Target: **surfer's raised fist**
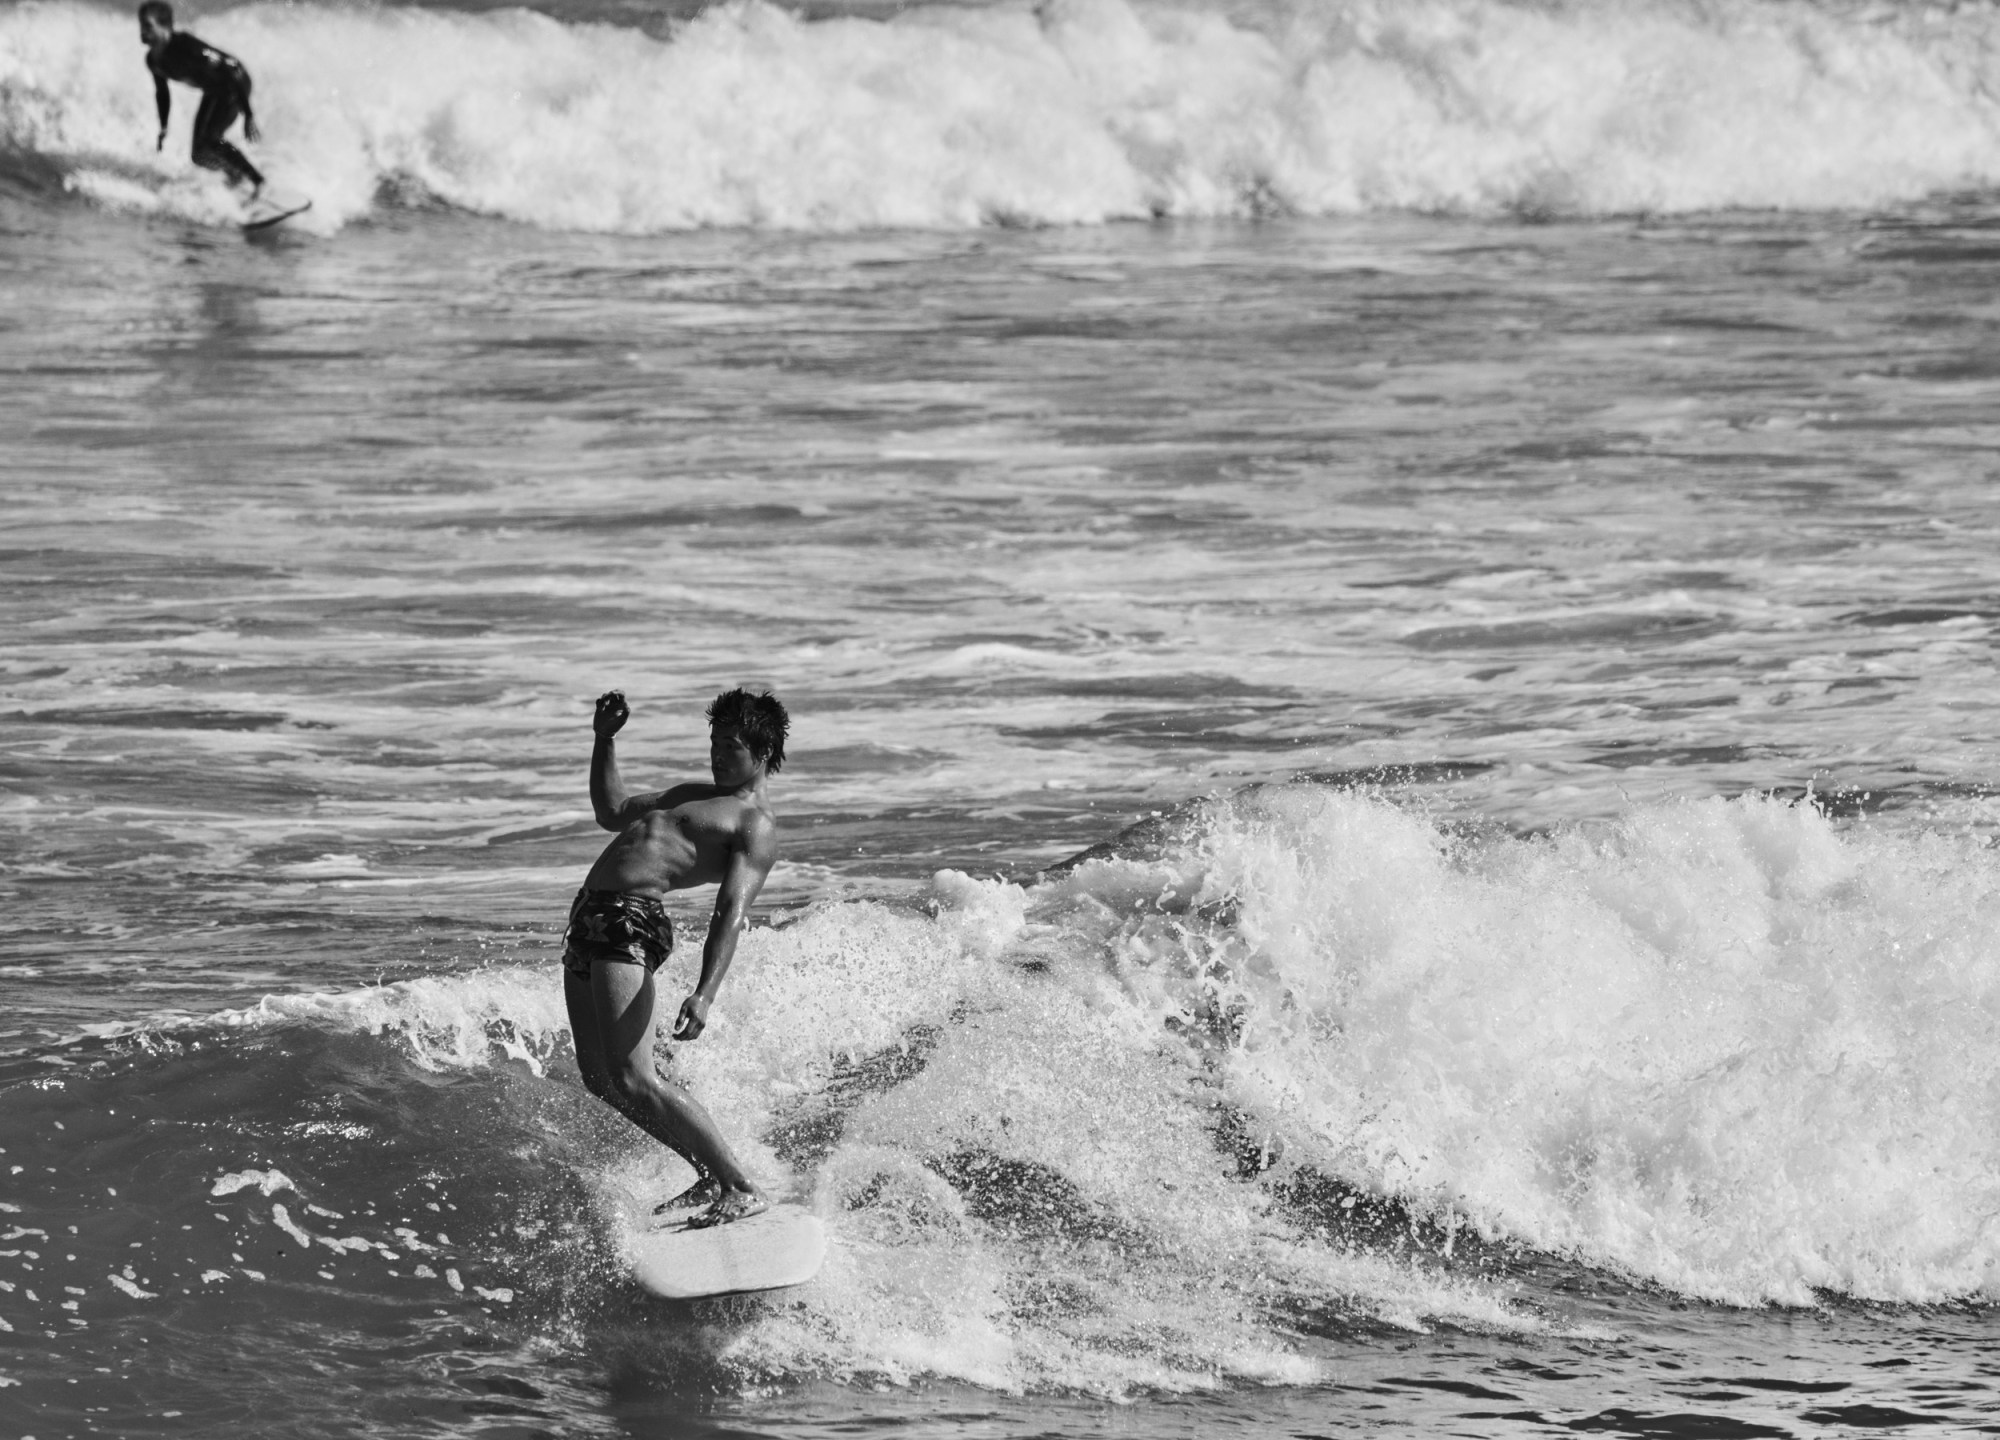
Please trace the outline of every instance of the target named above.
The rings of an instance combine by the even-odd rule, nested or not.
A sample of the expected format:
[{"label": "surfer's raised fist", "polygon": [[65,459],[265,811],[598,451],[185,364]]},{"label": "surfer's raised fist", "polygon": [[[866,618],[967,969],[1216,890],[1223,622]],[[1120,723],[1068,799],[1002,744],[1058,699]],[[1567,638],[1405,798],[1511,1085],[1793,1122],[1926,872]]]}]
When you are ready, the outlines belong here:
[{"label": "surfer's raised fist", "polygon": [[606,692],[598,698],[592,727],[598,736],[608,738],[616,734],[627,721],[630,712],[622,692],[614,690]]}]

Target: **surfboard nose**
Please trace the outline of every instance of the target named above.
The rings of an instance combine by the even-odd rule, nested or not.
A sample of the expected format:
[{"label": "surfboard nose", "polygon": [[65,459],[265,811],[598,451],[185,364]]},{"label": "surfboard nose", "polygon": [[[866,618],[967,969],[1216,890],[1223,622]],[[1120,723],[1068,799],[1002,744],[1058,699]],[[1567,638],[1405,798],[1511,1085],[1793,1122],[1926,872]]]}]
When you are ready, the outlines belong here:
[{"label": "surfboard nose", "polygon": [[309,210],[312,205],[311,198],[267,186],[246,205],[241,227],[247,232],[264,229]]}]

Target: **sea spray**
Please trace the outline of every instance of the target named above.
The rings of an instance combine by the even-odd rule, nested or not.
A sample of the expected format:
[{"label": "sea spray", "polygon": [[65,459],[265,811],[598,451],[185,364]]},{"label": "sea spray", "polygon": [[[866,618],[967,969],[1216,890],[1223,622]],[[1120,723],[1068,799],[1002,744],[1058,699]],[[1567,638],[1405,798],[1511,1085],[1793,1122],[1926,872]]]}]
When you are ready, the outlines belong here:
[{"label": "sea spray", "polygon": [[[2000,76],[2000,19],[1983,7],[1889,10],[1791,2],[1728,8],[1642,3],[1547,7],[1474,0],[1305,0],[1230,8],[1147,0],[913,7],[887,19],[806,19],[771,5],[742,0],[710,8],[663,36],[532,12],[247,5],[201,17],[201,33],[244,57],[257,79],[263,165],[317,201],[309,223],[333,229],[390,205],[433,204],[554,228],[638,234],[724,225],[812,230],[1090,223],[1157,216],[1335,215],[1386,209],[1549,215],[1883,206],[2000,180],[2000,128],[1988,97]],[[232,213],[220,181],[186,161],[187,94],[166,154],[154,154],[150,91],[129,17],[63,0],[0,11],[0,152],[102,205],[219,223]]]}]

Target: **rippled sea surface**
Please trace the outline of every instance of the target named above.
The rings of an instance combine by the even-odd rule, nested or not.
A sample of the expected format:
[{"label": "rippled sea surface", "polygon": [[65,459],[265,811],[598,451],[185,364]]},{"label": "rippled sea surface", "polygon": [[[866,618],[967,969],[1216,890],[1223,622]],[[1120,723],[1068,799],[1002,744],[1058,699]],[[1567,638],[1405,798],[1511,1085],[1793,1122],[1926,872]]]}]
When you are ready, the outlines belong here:
[{"label": "rippled sea surface", "polygon": [[[933,234],[577,236],[422,212],[271,242],[18,195],[0,202],[0,1051],[0,1429],[11,1435],[570,1435],[1820,1434],[2000,1427],[1986,1298],[2000,1257],[1989,1156],[1924,1152],[1898,1094],[1968,1137],[1991,1132],[2000,1081],[1993,916],[1997,596],[1995,211],[1973,200],[1868,217],[1743,215],[1540,224],[1380,217]],[[700,771],[707,698],[736,682],[773,686],[793,709],[791,761],[774,790],[787,846],[746,947],[744,1009],[693,1073],[770,1172],[819,1205],[851,1260],[793,1298],[671,1312],[622,1283],[603,1234],[604,1195],[666,1179],[569,1076],[553,963],[561,912],[598,845],[584,786],[591,698],[614,685],[631,697],[625,773],[642,785]],[[1476,1068],[1538,1019],[1492,979],[1587,951],[1622,985],[1639,964],[1566,906],[1616,889],[1621,927],[1666,957],[1640,1008],[1588,1009],[1579,977],[1539,993],[1583,1034],[1616,1032],[1595,1081],[1549,1057]],[[1746,1015],[1800,1000],[1823,1030],[1753,1028],[1684,1075],[1693,977]],[[1563,1137],[1484,1142],[1547,1096],[1627,1084],[1623,1115],[1565,1112]],[[1281,941],[1355,918],[1328,1010]],[[1464,1009],[1392,1004],[1371,978],[1414,955]],[[1271,843],[1320,867],[1246,922]],[[1181,1266],[1166,1185],[1232,1250]],[[1230,848],[1173,826],[1277,794]],[[1727,1072],[1734,1099],[1682,1134],[1690,1087]],[[1255,1037],[1312,1010],[1317,1060]],[[1646,1052],[1645,1005],[1689,1019],[1674,1047]],[[1756,1130],[1771,1168],[1715,1161],[1741,1124]],[[1210,1003],[1222,963],[1247,975],[1233,1023]],[[910,1188],[893,1224],[871,1208],[887,1174]],[[1113,868],[1036,878],[1093,845]],[[1238,1132],[1285,1140],[1251,1166]],[[1184,1177],[1183,1123],[1211,1171]]]}]

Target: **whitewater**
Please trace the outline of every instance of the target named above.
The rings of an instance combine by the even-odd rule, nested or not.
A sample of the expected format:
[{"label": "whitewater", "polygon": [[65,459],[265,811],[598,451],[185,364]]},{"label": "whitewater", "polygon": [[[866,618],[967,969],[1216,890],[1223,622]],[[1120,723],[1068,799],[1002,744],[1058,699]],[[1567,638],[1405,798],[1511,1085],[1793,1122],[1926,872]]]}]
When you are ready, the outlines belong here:
[{"label": "whitewater", "polygon": [[[545,10],[246,5],[201,15],[202,33],[251,61],[271,172],[316,199],[311,225],[326,234],[392,207],[436,205],[557,229],[642,234],[720,226],[800,230],[1074,224],[1163,217],[1332,216],[1384,211],[1541,216],[1672,213],[1728,207],[1871,208],[1994,183],[2000,167],[1993,88],[2000,75],[2000,24],[1990,6],[1702,5],[1645,0],[1550,6],[1447,0],[1395,5],[1336,0],[1230,6],[1082,0],[913,8],[817,18],[751,0],[633,25]],[[193,106],[184,105],[166,157],[153,154],[150,89],[133,78],[134,26],[121,7],[27,2],[0,14],[0,156],[115,210],[219,222],[228,212],[218,184],[178,164]]]},{"label": "whitewater", "polygon": [[[567,1075],[566,1030],[548,965],[499,964],[340,991],[292,991],[237,1010],[88,1027],[44,1051],[32,1114],[12,1105],[6,1153],[56,1157],[31,1131],[63,1135],[55,1175],[134,1181],[130,1114],[212,1135],[199,1145],[146,1137],[138,1208],[101,1183],[19,1181],[8,1236],[25,1272],[0,1307],[17,1342],[83,1327],[114,1343],[188,1347],[154,1318],[259,1315],[292,1328],[278,1297],[296,1292],[338,1326],[383,1326],[383,1307],[451,1305],[527,1342],[500,1393],[540,1399],[564,1349],[602,1350],[676,1388],[820,1376],[848,1386],[1138,1397],[1243,1385],[1338,1394],[1370,1336],[1453,1334],[1601,1353],[1659,1291],[1740,1308],[1866,1300],[1922,1307],[1989,1298],[1994,1282],[1995,864],[1984,842],[1844,833],[1813,807],[1756,797],[1668,804],[1540,840],[1457,837],[1378,794],[1276,785],[1195,806],[1099,855],[1022,884],[946,870],[904,901],[826,901],[791,911],[749,937],[711,1045],[675,1047],[672,1068],[741,1136],[748,1165],[827,1217],[835,1248],[823,1276],[789,1303],[730,1302],[693,1329],[623,1293],[617,1237],[688,1172],[593,1112]],[[343,1432],[267,1377],[237,1391],[288,1432]],[[1571,1268],[1630,1290],[1620,1319],[1558,1302]],[[200,1426],[225,1423],[229,1407],[181,1379]],[[365,1433],[403,1432],[378,1409]]]},{"label": "whitewater", "polygon": [[[2000,873],[1984,843],[1841,835],[1814,807],[1753,797],[1662,806],[1539,841],[1465,841],[1377,797],[1311,787],[1265,787],[1175,818],[1175,842],[1083,862],[1029,885],[941,870],[913,903],[821,903],[755,937],[720,1046],[677,1051],[676,1065],[743,1130],[783,1137],[757,1158],[781,1172],[804,1099],[823,1106],[836,1074],[891,1056],[889,1081],[847,1109],[817,1185],[836,1213],[938,1208],[961,1246],[967,1204],[925,1167],[971,1150],[1040,1172],[1082,1206],[1143,1225],[1180,1260],[1225,1276],[1250,1264],[1226,1237],[1337,1222],[1359,1197],[1392,1198],[1418,1229],[1578,1259],[1677,1291],[1739,1305],[1811,1304],[1819,1291],[1906,1303],[1989,1297],[1996,1280],[1992,1014],[2000,996],[1993,918]],[[432,1073],[518,1063],[539,1077],[567,1065],[560,997],[537,971],[502,966],[468,978],[283,996],[205,1017],[162,1018],[70,1038],[178,1047],[210,1034],[281,1029],[369,1034]],[[1275,1211],[1247,1180],[1281,1166],[1289,1182]],[[1313,1210],[1315,1184],[1339,1191],[1330,1216]],[[1478,1319],[1507,1314],[1480,1296]],[[918,1192],[884,1200],[885,1182]]]}]

